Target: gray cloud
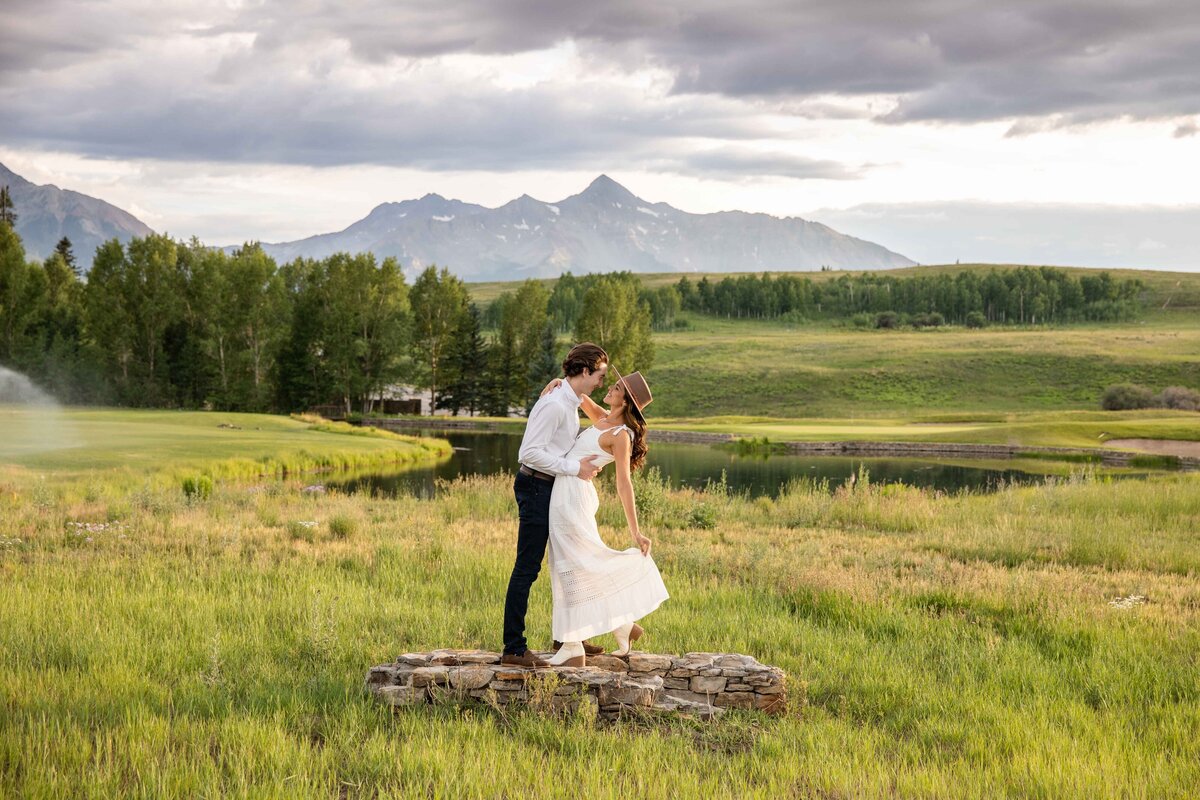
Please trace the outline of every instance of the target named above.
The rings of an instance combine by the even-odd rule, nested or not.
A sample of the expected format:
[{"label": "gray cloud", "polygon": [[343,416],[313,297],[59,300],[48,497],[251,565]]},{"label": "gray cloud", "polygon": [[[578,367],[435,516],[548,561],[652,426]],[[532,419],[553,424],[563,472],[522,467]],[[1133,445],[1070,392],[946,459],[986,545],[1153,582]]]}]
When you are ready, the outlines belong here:
[{"label": "gray cloud", "polygon": [[[737,144],[762,136],[761,114],[847,118],[864,114],[841,100],[867,96],[895,98],[876,118],[882,122],[1015,120],[1009,135],[1112,119],[1177,119],[1176,137],[1192,135],[1200,102],[1200,7],[1191,0],[1026,0],[997,4],[976,0],[806,0],[697,1],[463,0],[442,4],[380,0],[270,0],[243,4],[198,0],[184,7],[145,0],[99,0],[85,5],[59,0],[7,0],[0,9],[0,93],[7,144],[60,148],[101,156],[316,164],[373,163],[441,169],[557,168],[620,160],[626,166],[678,163],[713,174],[767,171],[799,178],[851,178],[862,168],[785,156],[752,156]],[[621,74],[652,66],[672,77],[671,94],[638,92],[599,82],[573,87],[550,82],[519,89],[448,79],[436,58],[456,54],[517,54],[546,48],[571,39],[597,71]],[[347,63],[394,71],[394,85],[369,88],[336,77]],[[697,140],[733,145],[709,152]]]},{"label": "gray cloud", "polygon": [[[509,91],[420,73],[402,75],[386,87],[356,88],[336,79],[320,64],[276,58],[273,78],[264,81],[254,67],[255,57],[236,53],[209,67],[183,55],[171,56],[150,72],[137,63],[121,63],[86,83],[64,82],[53,91],[23,85],[0,88],[0,101],[10,118],[4,134],[8,141],[108,157],[314,165],[375,164],[441,170],[560,168],[619,160],[627,166],[661,158],[663,146],[682,136],[733,141],[755,139],[761,133],[739,108],[717,97],[701,103],[667,98],[663,105],[642,104],[637,93],[605,85],[589,87],[585,97],[569,86],[544,84]],[[178,73],[195,76],[185,82],[175,79]]]},{"label": "gray cloud", "polygon": [[1053,114],[1082,122],[1120,117],[1163,118],[1200,112],[1200,7],[1190,0],[1089,0],[1021,0],[999,4],[976,0],[908,0],[899,4],[868,0],[754,0],[736,4],[679,0],[651,4],[632,2],[595,3],[576,0],[470,0],[432,7],[401,8],[387,3],[361,5],[359,14],[348,14],[341,3],[309,3],[298,13],[281,15],[269,5],[243,15],[242,22],[260,31],[262,44],[330,34],[346,39],[358,56],[375,62],[392,56],[417,57],[456,52],[511,53],[543,48],[568,38],[624,65],[657,63],[676,75],[675,92],[789,98],[826,93],[847,95],[882,94],[899,96],[899,104],[884,121],[947,120],[970,121]]},{"label": "gray cloud", "polygon": [[[370,81],[357,81],[354,65],[378,57],[387,37],[376,40],[338,16],[339,29],[362,40],[322,37],[300,6],[293,17],[257,21],[263,31],[252,38],[220,9],[206,22],[200,17],[142,23],[163,26],[163,36],[133,47],[101,26],[92,61],[75,62],[63,55],[64,65],[32,80],[6,78],[0,85],[0,103],[6,110],[5,142],[113,158],[319,165],[373,164],[436,170],[510,171],[523,169],[612,168],[686,171],[693,175],[760,174],[772,169],[796,178],[852,178],[855,170],[835,163],[782,155],[751,157],[729,148],[713,151],[702,142],[744,142],[762,137],[762,127],[742,102],[717,96],[658,97],[646,103],[646,89],[612,81],[590,81],[583,85],[550,80],[510,89],[456,75],[443,63],[392,60],[375,68]],[[431,23],[434,39],[455,40],[461,26]],[[53,54],[53,41],[39,41],[39,59]],[[346,53],[368,48],[358,62]],[[314,3],[308,16],[325,9]]]}]

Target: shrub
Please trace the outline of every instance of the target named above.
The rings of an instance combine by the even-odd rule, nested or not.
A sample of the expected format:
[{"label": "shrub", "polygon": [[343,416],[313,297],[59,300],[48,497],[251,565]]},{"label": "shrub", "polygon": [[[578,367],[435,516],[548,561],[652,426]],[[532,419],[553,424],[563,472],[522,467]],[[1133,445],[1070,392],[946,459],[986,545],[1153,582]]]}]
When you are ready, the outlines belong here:
[{"label": "shrub", "polygon": [[188,476],[183,478],[181,482],[182,490],[188,501],[202,501],[207,500],[211,497],[213,490],[213,483],[211,477],[206,475]]},{"label": "shrub", "polygon": [[1101,405],[1104,410],[1124,410],[1141,409],[1153,407],[1155,403],[1155,398],[1152,392],[1145,387],[1134,384],[1116,384],[1108,387],[1103,394]]},{"label": "shrub", "polygon": [[876,329],[894,329],[900,326],[900,319],[898,313],[891,311],[876,313],[874,324]]},{"label": "shrub", "polygon": [[870,314],[864,312],[860,312],[853,315],[850,320],[853,327],[858,328],[869,328],[874,324],[874,320]]},{"label": "shrub", "polygon": [[985,315],[979,311],[971,311],[966,315],[965,322],[966,327],[978,329],[986,327],[987,323]]},{"label": "shrub", "polygon": [[288,523],[287,527],[290,537],[294,540],[303,540],[310,543],[315,542],[318,524],[316,521],[293,520]]},{"label": "shrub", "polygon": [[1173,386],[1164,389],[1158,399],[1158,405],[1165,408],[1190,411],[1200,411],[1200,392],[1185,387]]},{"label": "shrub", "polygon": [[349,537],[356,533],[358,526],[357,520],[348,515],[343,514],[339,514],[329,518],[328,525],[330,533],[334,538],[340,539],[344,539]]},{"label": "shrub", "polygon": [[932,327],[938,327],[944,324],[945,320],[942,314],[938,312],[930,312],[917,315],[913,317],[912,322],[913,327],[917,328]]},{"label": "shrub", "polygon": [[691,508],[687,522],[687,527],[691,528],[708,529],[713,529],[716,525],[716,513],[715,509],[705,503],[699,503]]},{"label": "shrub", "polygon": [[648,525],[663,524],[667,515],[669,486],[669,480],[661,473],[658,466],[638,470],[633,474],[635,505],[639,519]]}]

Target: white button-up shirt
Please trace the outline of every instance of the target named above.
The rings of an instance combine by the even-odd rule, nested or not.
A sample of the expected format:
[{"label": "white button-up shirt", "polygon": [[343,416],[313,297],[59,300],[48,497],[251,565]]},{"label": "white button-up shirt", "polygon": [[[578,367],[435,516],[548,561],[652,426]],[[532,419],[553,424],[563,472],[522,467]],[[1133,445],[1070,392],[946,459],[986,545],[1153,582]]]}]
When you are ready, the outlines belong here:
[{"label": "white button-up shirt", "polygon": [[565,379],[560,386],[537,401],[530,413],[519,451],[519,461],[530,468],[555,475],[578,476],[580,464],[578,460],[567,459],[563,457],[572,447],[580,427],[578,411],[582,401]]}]

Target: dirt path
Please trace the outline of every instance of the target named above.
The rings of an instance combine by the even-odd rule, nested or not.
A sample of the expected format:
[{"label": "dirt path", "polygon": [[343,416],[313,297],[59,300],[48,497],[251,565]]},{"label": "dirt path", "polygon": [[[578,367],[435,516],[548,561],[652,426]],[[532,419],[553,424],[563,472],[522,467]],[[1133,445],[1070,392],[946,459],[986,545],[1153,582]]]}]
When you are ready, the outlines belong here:
[{"label": "dirt path", "polygon": [[1111,439],[1104,443],[1106,447],[1137,450],[1141,452],[1166,455],[1200,458],[1200,441],[1173,440],[1161,439]]}]

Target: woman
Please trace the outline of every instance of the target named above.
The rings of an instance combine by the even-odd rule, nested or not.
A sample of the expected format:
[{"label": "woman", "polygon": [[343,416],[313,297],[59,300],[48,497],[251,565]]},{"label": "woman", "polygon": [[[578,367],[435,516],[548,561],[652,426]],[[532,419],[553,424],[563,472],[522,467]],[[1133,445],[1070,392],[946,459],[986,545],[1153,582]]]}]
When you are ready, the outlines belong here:
[{"label": "woman", "polygon": [[[582,640],[611,631],[619,644],[615,655],[628,655],[631,644],[645,632],[636,621],[657,608],[669,596],[650,552],[652,543],[639,529],[630,472],[643,464],[647,450],[642,409],[652,401],[649,388],[639,371],[625,377],[619,376],[604,397],[607,409],[584,396],[581,406],[593,425],[580,433],[567,458],[591,458],[599,468],[613,461],[616,465],[616,487],[635,547],[617,551],[606,546],[599,535],[595,518],[599,500],[592,482],[573,477],[558,477],[552,489],[549,517],[549,562],[553,601],[553,637],[564,644],[548,662],[552,665],[582,667],[586,662]],[[553,380],[546,390],[552,390],[560,383]]]}]

